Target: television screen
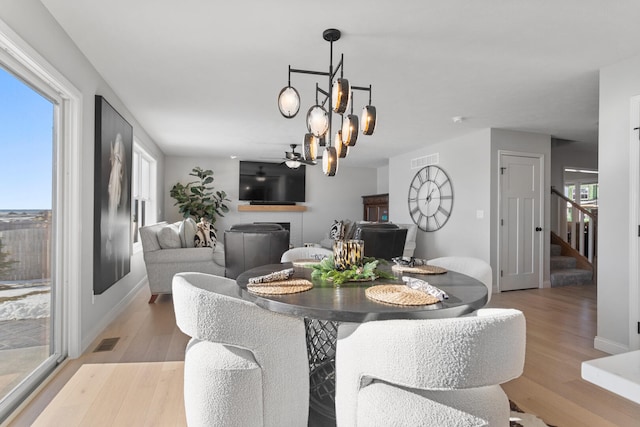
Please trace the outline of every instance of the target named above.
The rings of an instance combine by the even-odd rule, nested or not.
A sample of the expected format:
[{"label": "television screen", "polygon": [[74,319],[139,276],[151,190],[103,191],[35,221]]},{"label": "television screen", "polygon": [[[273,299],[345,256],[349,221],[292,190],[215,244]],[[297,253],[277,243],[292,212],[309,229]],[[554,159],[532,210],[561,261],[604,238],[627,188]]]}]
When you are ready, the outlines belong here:
[{"label": "television screen", "polygon": [[284,164],[276,163],[245,161],[240,161],[239,188],[239,200],[273,204],[282,203],[305,202],[305,184],[306,170],[303,164],[297,169],[290,169]]}]

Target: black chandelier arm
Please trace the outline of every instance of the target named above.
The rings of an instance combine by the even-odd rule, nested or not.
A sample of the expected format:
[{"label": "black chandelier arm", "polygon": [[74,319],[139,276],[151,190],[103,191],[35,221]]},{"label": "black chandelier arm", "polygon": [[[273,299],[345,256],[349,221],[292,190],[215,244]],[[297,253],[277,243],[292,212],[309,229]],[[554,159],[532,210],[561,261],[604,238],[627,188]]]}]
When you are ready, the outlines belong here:
[{"label": "black chandelier arm", "polygon": [[366,91],[369,92],[369,105],[371,105],[372,87],[372,85],[369,85],[369,87],[357,86],[351,86],[351,89],[354,90]]},{"label": "black chandelier arm", "polygon": [[351,86],[351,89],[354,90],[367,91],[371,93],[371,85],[368,86],[370,87],[356,86]]},{"label": "black chandelier arm", "polygon": [[326,96],[324,97],[329,97],[329,92],[326,91],[321,88],[317,85],[316,87],[316,91],[321,93]]},{"label": "black chandelier arm", "polygon": [[326,72],[309,70],[299,69],[290,68],[289,71],[290,73],[309,74],[315,75],[330,76],[330,73]]},{"label": "black chandelier arm", "polygon": [[[344,56],[345,55],[341,54],[341,58],[338,64],[331,74],[330,76],[332,81],[334,80],[336,75],[337,75],[338,71],[340,71],[340,75],[342,79],[343,75],[343,60]],[[332,64],[329,66],[332,67]]]}]

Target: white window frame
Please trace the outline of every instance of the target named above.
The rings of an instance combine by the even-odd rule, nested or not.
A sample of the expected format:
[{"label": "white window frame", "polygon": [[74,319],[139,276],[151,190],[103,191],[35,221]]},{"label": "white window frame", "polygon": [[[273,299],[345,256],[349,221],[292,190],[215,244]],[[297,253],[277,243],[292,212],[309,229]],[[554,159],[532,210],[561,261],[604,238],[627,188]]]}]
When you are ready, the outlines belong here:
[{"label": "white window frame", "polygon": [[[134,136],[132,167],[132,216],[135,212],[134,202],[137,198],[145,201],[145,218],[143,222],[144,225],[149,225],[157,222],[157,161],[154,156],[150,154]],[[137,253],[143,250],[139,237],[137,242],[133,243],[133,253]],[[149,165],[147,173],[143,173],[144,165],[144,161]],[[132,242],[136,234],[132,233]],[[145,183],[145,176],[147,180]]]},{"label": "white window frame", "polygon": [[41,366],[15,389],[15,393],[0,406],[0,413],[4,413],[19,402],[21,393],[26,393],[48,376],[55,365],[66,357],[77,358],[82,354],[81,311],[81,281],[82,247],[81,231],[83,222],[81,189],[82,141],[82,93],[5,23],[0,19],[0,60],[4,66],[31,86],[56,102],[54,109],[55,130],[54,173],[54,198],[52,206],[56,212],[54,227],[55,237],[53,280],[56,296],[53,308],[56,333],[52,344],[57,360],[49,360]]}]

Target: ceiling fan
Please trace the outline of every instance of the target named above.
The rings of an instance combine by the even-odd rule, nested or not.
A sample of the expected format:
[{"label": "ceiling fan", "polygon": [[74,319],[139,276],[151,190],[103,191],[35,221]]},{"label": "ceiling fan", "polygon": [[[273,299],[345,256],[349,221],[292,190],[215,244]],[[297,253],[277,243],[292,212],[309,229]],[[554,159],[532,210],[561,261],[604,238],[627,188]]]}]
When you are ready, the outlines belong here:
[{"label": "ceiling fan", "polygon": [[285,151],[285,160],[284,164],[286,164],[289,168],[296,169],[302,164],[309,165],[315,165],[318,163],[315,161],[305,159],[302,153],[295,152],[297,144],[290,144],[292,151]]}]

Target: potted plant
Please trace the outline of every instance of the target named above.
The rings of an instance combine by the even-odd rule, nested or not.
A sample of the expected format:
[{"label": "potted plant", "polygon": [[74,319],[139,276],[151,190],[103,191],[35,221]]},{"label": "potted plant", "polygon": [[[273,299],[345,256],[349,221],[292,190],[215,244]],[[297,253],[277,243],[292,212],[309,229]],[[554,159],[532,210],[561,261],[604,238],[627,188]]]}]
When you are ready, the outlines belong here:
[{"label": "potted plant", "polygon": [[215,191],[213,185],[211,185],[214,180],[212,170],[204,170],[199,167],[195,167],[189,175],[200,179],[184,185],[178,182],[170,189],[170,196],[176,200],[175,204],[184,218],[193,217],[197,221],[204,220],[214,225],[217,216],[224,217],[224,213],[228,213],[229,209],[225,202],[229,202],[224,191]]}]

